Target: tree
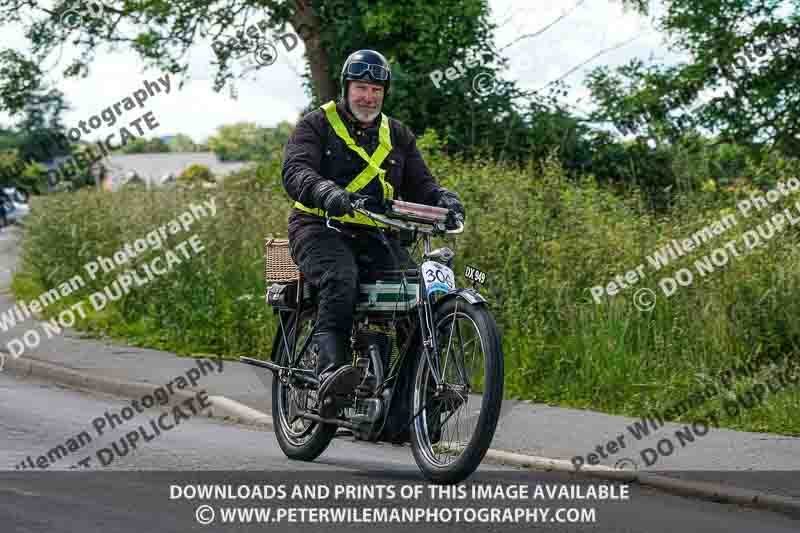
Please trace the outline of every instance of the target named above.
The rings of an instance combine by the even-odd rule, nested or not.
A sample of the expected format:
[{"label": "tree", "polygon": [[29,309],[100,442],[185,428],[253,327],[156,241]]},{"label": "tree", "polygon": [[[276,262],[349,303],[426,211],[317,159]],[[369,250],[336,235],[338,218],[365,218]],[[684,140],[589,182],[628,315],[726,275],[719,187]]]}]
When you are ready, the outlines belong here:
[{"label": "tree", "polygon": [[34,162],[27,162],[20,158],[18,150],[7,150],[0,153],[0,186],[20,188],[28,193],[41,194],[47,191],[47,174],[44,166]]},{"label": "tree", "polygon": [[255,123],[247,122],[241,122],[217,127],[217,134],[208,138],[208,145],[221,161],[235,161],[252,160],[260,150],[264,150],[263,132]]},{"label": "tree", "polygon": [[261,128],[260,132],[262,136],[263,145],[259,151],[255,154],[254,161],[258,161],[281,160],[283,149],[291,135],[294,128],[292,124],[286,121],[283,121],[274,128]]},{"label": "tree", "polygon": [[17,149],[21,146],[25,139],[16,131],[0,127],[0,152]]},{"label": "tree", "polygon": [[[292,28],[305,46],[307,65],[304,77],[314,107],[339,95],[338,76],[345,57],[358,48],[378,49],[391,61],[395,78],[386,106],[387,113],[402,121],[419,134],[429,127],[441,132],[447,151],[469,151],[473,145],[489,143],[494,151],[517,159],[527,155],[507,139],[522,136],[529,126],[512,102],[526,94],[500,76],[507,60],[494,49],[488,0],[441,0],[433,3],[426,0],[281,0],[183,0],[178,3],[167,3],[162,0],[142,0],[107,6],[103,17],[87,17],[73,30],[57,21],[76,2],[66,2],[53,9],[35,0],[2,0],[9,8],[0,11],[0,24],[33,20],[28,29],[33,44],[33,59],[14,53],[0,56],[0,81],[0,108],[15,112],[43,75],[37,67],[66,40],[74,42],[79,52],[63,72],[66,76],[86,76],[95,50],[105,45],[127,46],[137,52],[148,65],[178,75],[188,70],[189,48],[204,37],[216,43],[233,34],[238,36],[215,48],[217,66],[214,87],[217,91],[253,70],[240,67],[242,59],[252,57],[254,44],[263,44],[265,37],[251,34],[250,28],[264,28],[278,35]],[[465,63],[469,57],[478,58],[455,79],[450,75],[441,83],[434,83],[430,74],[452,70],[455,62]],[[489,81],[485,95],[475,89],[473,81],[479,74]]]},{"label": "tree", "polygon": [[195,152],[199,151],[199,146],[194,142],[190,136],[183,134],[178,134],[166,142],[171,152]]},{"label": "tree", "polygon": [[159,138],[146,139],[139,137],[137,137],[120,148],[119,151],[124,154],[158,153],[165,153],[170,151],[169,145]]},{"label": "tree", "polygon": [[0,152],[0,185],[7,187],[15,186],[26,167],[26,163],[19,158],[17,150],[13,149]]},{"label": "tree", "polygon": [[48,179],[46,166],[34,162],[27,166],[20,177],[18,181],[14,186],[21,190],[25,191],[30,194],[41,195],[48,191]]},{"label": "tree", "polygon": [[22,142],[19,147],[21,157],[26,160],[48,161],[57,156],[69,153],[70,144],[68,139],[63,135],[64,129],[61,114],[69,108],[64,100],[64,93],[57,89],[46,90],[40,90],[30,95],[24,106],[21,119],[17,125],[17,129],[23,138]]},{"label": "tree", "polygon": [[[598,69],[591,74],[589,86],[601,109],[594,118],[610,120],[620,131],[654,138],[659,142],[673,142],[684,133],[701,128],[718,134],[718,142],[736,143],[759,151],[761,143],[787,154],[796,154],[800,148],[800,62],[796,53],[800,32],[800,3],[783,0],[738,0],[698,2],[693,0],[664,0],[665,10],[659,21],[674,47],[688,53],[692,60],[677,66],[645,65],[639,61],[633,61],[613,74],[606,69]],[[644,0],[622,0],[645,14],[649,4]]]}]

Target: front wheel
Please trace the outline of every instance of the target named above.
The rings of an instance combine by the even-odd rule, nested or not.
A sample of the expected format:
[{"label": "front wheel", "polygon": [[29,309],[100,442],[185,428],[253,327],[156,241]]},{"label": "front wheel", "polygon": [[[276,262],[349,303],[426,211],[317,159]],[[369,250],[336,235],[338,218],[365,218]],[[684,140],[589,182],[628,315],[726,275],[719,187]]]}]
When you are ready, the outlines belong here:
[{"label": "front wheel", "polygon": [[470,304],[459,298],[452,298],[436,308],[433,319],[437,329],[438,360],[433,363],[441,379],[441,385],[437,388],[428,358],[420,352],[416,365],[412,398],[412,415],[417,415],[411,423],[411,444],[414,458],[425,477],[434,482],[448,484],[457,483],[467,478],[477,469],[489,448],[495,432],[502,404],[504,377],[504,366],[501,342],[495,321],[486,306]]}]

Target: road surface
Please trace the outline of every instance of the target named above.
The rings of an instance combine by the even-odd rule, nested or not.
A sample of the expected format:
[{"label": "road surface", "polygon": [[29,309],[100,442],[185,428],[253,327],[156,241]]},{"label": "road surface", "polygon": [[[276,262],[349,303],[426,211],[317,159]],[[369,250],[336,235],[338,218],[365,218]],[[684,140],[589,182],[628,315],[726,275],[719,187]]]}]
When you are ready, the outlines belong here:
[{"label": "road surface", "polygon": [[[505,531],[522,530],[624,532],[797,532],[799,522],[775,513],[678,497],[634,485],[606,482],[564,473],[551,473],[485,464],[462,486],[471,491],[473,485],[504,487],[503,499],[440,496],[435,500],[398,497],[402,487],[422,486],[421,491],[433,490],[423,481],[408,448],[355,442],[351,437],[338,437],[317,461],[309,463],[286,460],[271,431],[192,415],[156,436],[152,430],[150,442],[139,441],[135,449],[124,449],[126,433],[171,411],[144,410],[113,429],[101,423],[131,404],[131,400],[70,389],[4,372],[0,374],[0,463],[7,470],[0,472],[0,523],[4,532],[129,532],[262,530],[274,527],[281,531],[334,531],[354,528],[387,531]],[[287,489],[325,485],[331,491],[335,485],[359,487],[395,486],[394,498],[384,495],[346,501],[326,498],[277,501],[262,493],[260,499],[199,499],[183,493],[183,486],[214,483],[226,490],[270,486],[274,491],[282,484]],[[331,508],[359,510],[368,507],[432,509],[431,505],[462,509],[461,520],[444,523],[360,523],[356,514],[339,523],[308,523],[311,511],[296,511],[290,523],[289,507],[311,509]],[[628,500],[535,500],[535,487],[559,487],[565,484],[584,491],[604,485],[619,497],[627,489]],[[534,509],[515,523],[480,523],[477,513],[468,523],[465,509],[493,508],[501,510]],[[245,515],[233,515],[234,523],[220,524],[222,508],[272,508],[271,523],[248,523]],[[554,513],[560,508],[595,509],[592,523],[554,523]],[[15,469],[29,456],[35,460],[73,438],[73,447],[60,457],[51,453],[52,462],[45,468]],[[216,521],[210,525],[199,525],[196,514],[202,505],[209,505]],[[514,500],[513,488],[527,486],[527,498]],[[69,469],[85,457],[92,457],[90,468]],[[93,439],[75,446],[81,431]],[[102,449],[111,450],[102,455],[109,464],[102,466],[97,453]],[[284,510],[279,523],[275,522],[278,507]],[[161,420],[172,425],[171,413]]]}]

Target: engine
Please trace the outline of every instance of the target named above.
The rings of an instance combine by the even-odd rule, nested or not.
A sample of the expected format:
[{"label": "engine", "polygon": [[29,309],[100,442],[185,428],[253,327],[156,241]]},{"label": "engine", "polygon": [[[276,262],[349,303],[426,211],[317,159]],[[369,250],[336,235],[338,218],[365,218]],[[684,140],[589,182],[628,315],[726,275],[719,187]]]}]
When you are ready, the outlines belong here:
[{"label": "engine", "polygon": [[348,417],[355,424],[354,437],[360,440],[375,440],[382,427],[386,407],[392,392],[391,387],[386,387],[381,390],[384,380],[394,358],[394,337],[384,332],[371,329],[361,329],[355,339],[355,348],[360,357],[368,361],[365,371],[365,377],[357,389],[355,400]]}]

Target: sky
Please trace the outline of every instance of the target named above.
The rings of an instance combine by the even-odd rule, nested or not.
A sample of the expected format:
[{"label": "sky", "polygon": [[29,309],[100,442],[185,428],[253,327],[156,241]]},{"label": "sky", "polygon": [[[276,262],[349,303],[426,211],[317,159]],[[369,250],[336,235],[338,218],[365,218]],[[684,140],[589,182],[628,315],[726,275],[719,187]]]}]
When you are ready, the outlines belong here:
[{"label": "sky", "polygon": [[[620,48],[604,53],[564,79],[571,91],[564,101],[574,106],[576,111],[588,112],[592,109],[589,92],[583,83],[586,73],[599,65],[620,66],[634,58],[669,63],[677,62],[682,58],[668,50],[662,35],[655,29],[651,18],[623,10],[620,0],[490,0],[491,18],[499,27],[495,36],[495,47],[502,49],[523,35],[534,33],[557,20],[551,27],[536,37],[523,39],[502,50],[510,60],[509,69],[502,74],[503,78],[516,81],[524,89],[537,89],[562,76],[597,53],[634,39]],[[186,133],[196,141],[203,141],[221,125],[249,120],[263,126],[273,126],[284,120],[294,122],[310,101],[303,89],[301,76],[305,63],[302,41],[290,52],[281,47],[275,64],[264,67],[237,81],[236,98],[225,88],[217,94],[213,89],[213,70],[208,66],[214,56],[209,40],[196,42],[190,51],[190,69],[182,89],[177,89],[179,79],[171,77],[170,92],[156,93],[134,109],[119,108],[123,112],[115,126],[103,125],[82,137],[86,141],[105,137],[150,111],[149,121],[158,125],[145,133],[147,137]],[[43,65],[49,82],[63,91],[72,109],[64,114],[64,124],[70,128],[141,90],[146,79],[156,83],[165,74],[157,69],[143,69],[143,63],[133,51],[98,49],[87,79],[65,78],[60,74],[70,58],[77,55],[75,47],[64,45],[59,63],[57,51]],[[28,43],[20,26],[3,29],[4,45],[27,53]],[[0,113],[0,124],[10,125],[12,121],[8,115]],[[652,0],[654,15],[661,9],[660,0]]]}]

